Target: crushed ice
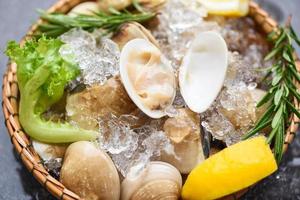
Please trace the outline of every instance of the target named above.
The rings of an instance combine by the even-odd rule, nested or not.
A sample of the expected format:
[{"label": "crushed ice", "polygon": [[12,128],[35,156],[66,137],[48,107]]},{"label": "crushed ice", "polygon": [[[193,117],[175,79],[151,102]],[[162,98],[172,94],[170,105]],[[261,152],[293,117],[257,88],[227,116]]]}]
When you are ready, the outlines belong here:
[{"label": "crushed ice", "polygon": [[118,45],[111,40],[104,37],[100,37],[98,33],[93,34],[88,32],[81,29],[73,29],[60,36],[61,40],[67,44],[62,46],[60,50],[60,54],[66,59],[74,59],[78,63],[82,73],[81,77],[84,84],[91,85],[95,83],[103,84],[107,79],[117,74],[118,74],[118,69],[119,59],[120,53]]},{"label": "crushed ice", "polygon": [[101,148],[107,151],[110,155],[115,165],[121,174],[125,177],[130,171],[134,169],[135,173],[141,171],[150,161],[150,160],[158,158],[162,150],[170,154],[175,154],[173,146],[167,137],[160,129],[162,125],[160,120],[153,120],[147,124],[137,128],[132,128],[135,126],[137,118],[131,115],[124,115],[117,117],[113,115],[110,115],[103,119],[100,120],[100,129],[101,135],[99,139],[99,144]]},{"label": "crushed ice", "polygon": [[220,31],[218,24],[214,22],[203,21],[203,17],[207,16],[206,10],[200,5],[198,1],[194,0],[182,1],[184,0],[169,0],[161,11],[158,17],[160,23],[152,32],[155,37],[158,41],[160,45],[162,51],[167,58],[172,61],[172,65],[174,69],[178,69],[183,56],[190,45],[192,40],[195,38],[196,34],[202,31],[214,30],[215,31]]},{"label": "crushed ice", "polygon": [[243,135],[249,131],[249,130],[254,124],[257,119],[257,111],[255,105],[255,101],[251,95],[251,91],[256,87],[256,83],[251,83],[247,85],[243,82],[239,82],[224,88],[221,92],[211,108],[209,110],[202,114],[202,125],[205,129],[211,133],[213,137],[219,140],[223,140],[228,146],[240,141]]}]

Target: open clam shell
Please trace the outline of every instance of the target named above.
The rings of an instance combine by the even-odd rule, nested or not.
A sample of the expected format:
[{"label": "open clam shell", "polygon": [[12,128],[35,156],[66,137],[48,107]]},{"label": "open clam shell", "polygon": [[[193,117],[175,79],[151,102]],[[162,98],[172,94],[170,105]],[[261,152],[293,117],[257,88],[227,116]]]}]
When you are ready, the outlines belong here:
[{"label": "open clam shell", "polygon": [[181,66],[179,72],[179,80],[180,90],[183,97],[186,103],[191,110],[198,113],[204,112],[213,102],[217,96],[223,85],[227,69],[228,63],[228,51],[226,43],[220,34],[215,32],[209,31],[207,32],[203,32],[197,35],[187,53],[184,58]]},{"label": "open clam shell", "polygon": [[120,75],[124,86],[129,96],[139,109],[143,111],[147,115],[152,118],[160,118],[166,115],[165,110],[168,106],[172,105],[176,92],[176,86],[175,75],[172,66],[157,47],[145,39],[135,39],[128,42],[122,49],[120,59]]}]

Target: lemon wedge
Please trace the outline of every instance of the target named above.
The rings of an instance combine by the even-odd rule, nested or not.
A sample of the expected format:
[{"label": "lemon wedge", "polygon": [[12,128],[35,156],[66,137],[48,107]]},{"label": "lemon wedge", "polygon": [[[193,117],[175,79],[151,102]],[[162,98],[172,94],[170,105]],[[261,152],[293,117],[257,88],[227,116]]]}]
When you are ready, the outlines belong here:
[{"label": "lemon wedge", "polygon": [[189,175],[182,189],[182,199],[187,200],[207,200],[216,199],[232,193],[236,192],[253,184],[276,171],[277,169],[277,164],[270,148],[266,141],[266,137],[261,136],[243,141],[228,147],[218,153],[215,154],[197,166]]},{"label": "lemon wedge", "polygon": [[217,15],[230,16],[236,16],[238,17],[247,15],[249,11],[249,0],[199,0],[199,1],[207,10],[209,14]]}]

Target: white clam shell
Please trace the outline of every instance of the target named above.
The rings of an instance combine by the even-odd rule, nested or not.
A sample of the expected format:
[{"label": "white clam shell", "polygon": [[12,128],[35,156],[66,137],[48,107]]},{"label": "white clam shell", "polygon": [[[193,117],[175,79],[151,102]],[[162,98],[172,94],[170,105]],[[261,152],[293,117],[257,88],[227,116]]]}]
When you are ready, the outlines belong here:
[{"label": "white clam shell", "polygon": [[128,174],[127,176],[123,181],[121,185],[121,200],[141,200],[164,199],[176,200],[179,198],[182,185],[182,178],[179,171],[173,166],[169,164],[164,162],[155,161],[150,163],[144,170],[138,174],[132,173],[134,174]]},{"label": "white clam shell", "polygon": [[[147,115],[152,118],[160,118],[166,115],[164,109],[173,103],[175,96],[176,92],[176,88],[175,75],[172,67],[169,61],[165,58],[157,47],[150,42],[144,39],[137,38],[129,41],[123,48],[121,52],[120,59],[120,73],[121,79],[126,90],[129,96],[139,109],[143,111]],[[164,85],[165,84],[157,83],[153,84],[153,80],[151,80],[152,77],[147,76],[147,80],[151,83],[148,88],[149,94],[153,93],[159,93],[162,91],[166,91],[170,93],[170,97],[167,105],[163,108],[152,109],[146,105],[141,96],[138,95],[133,83],[129,75],[129,68],[130,64],[136,66],[138,75],[142,74],[147,67],[152,66],[151,70],[158,70],[157,72],[162,72],[162,74],[169,76],[170,80],[171,81]],[[143,53],[150,55],[148,60],[144,60]],[[141,55],[141,58],[136,58],[132,59],[132,55]],[[164,96],[165,93],[162,92]],[[157,96],[156,94],[153,96]],[[155,72],[152,73],[155,74]]]},{"label": "white clam shell", "polygon": [[183,97],[186,103],[191,110],[195,112],[199,113],[203,112],[208,109],[215,99],[222,88],[226,73],[228,64],[228,49],[226,43],[220,34],[212,31],[199,33],[192,43],[190,48],[184,58],[181,66],[179,72],[179,80],[180,90]]},{"label": "white clam shell", "polygon": [[72,9],[68,14],[70,16],[76,16],[80,14],[89,15],[94,15],[94,11],[95,12],[99,11],[99,7],[97,3],[96,2],[92,2],[88,1],[89,2],[84,2],[79,4]]},{"label": "white clam shell", "polygon": [[44,143],[34,140],[31,141],[33,147],[40,157],[45,161],[58,158],[63,158],[68,145],[64,144],[50,144]]}]

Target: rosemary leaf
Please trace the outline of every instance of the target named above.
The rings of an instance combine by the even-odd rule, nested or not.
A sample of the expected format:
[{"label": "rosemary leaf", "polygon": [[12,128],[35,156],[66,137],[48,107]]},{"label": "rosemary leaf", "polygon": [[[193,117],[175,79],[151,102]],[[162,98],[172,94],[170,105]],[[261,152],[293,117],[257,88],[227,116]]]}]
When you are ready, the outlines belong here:
[{"label": "rosemary leaf", "polygon": [[283,47],[278,47],[280,48],[276,48],[271,51],[264,59],[266,61],[270,60],[272,58],[279,52],[280,52]]},{"label": "rosemary leaf", "polygon": [[273,99],[274,94],[272,92],[268,92],[257,104],[257,107],[260,107],[270,100],[272,97]]},{"label": "rosemary leaf", "polygon": [[293,104],[294,99],[300,100],[300,95],[297,89],[297,86],[300,82],[300,75],[296,68],[296,62],[294,57],[295,49],[292,45],[293,41],[300,46],[300,40],[291,26],[289,20],[285,27],[281,27],[276,31],[269,34],[268,38],[273,44],[273,48],[265,58],[265,60],[272,60],[275,64],[271,66],[271,74],[267,75],[272,79],[270,88],[265,96],[257,103],[257,108],[270,103],[269,107],[254,126],[242,139],[246,139],[254,135],[258,132],[270,125],[272,129],[268,137],[267,142],[274,146],[274,155],[278,163],[280,162],[282,158],[285,134],[285,131],[289,124],[289,117],[293,114],[300,118],[300,112]]},{"label": "rosemary leaf", "polygon": [[137,10],[137,13],[132,13],[126,10],[120,11],[114,10],[110,10],[109,14],[99,11],[94,13],[94,15],[87,15],[69,16],[64,14],[56,13],[48,13],[44,11],[40,10],[39,11],[41,18],[47,22],[38,26],[38,33],[35,35],[38,37],[42,35],[55,38],[73,28],[81,28],[88,31],[92,31],[95,29],[103,29],[106,34],[117,31],[120,25],[127,22],[134,21],[141,23],[146,21],[154,17],[156,13],[149,12],[145,12],[140,5],[135,2],[133,5]]},{"label": "rosemary leaf", "polygon": [[284,91],[282,87],[281,89],[276,91],[274,98],[274,104],[277,105],[279,104],[283,95],[283,91]]},{"label": "rosemary leaf", "polygon": [[300,112],[295,108],[293,104],[287,101],[287,103],[288,107],[292,110],[294,114],[296,114],[299,119],[300,117]]},{"label": "rosemary leaf", "polygon": [[278,125],[274,128],[273,128],[267,139],[267,143],[269,143],[270,144],[273,139],[273,138],[275,135],[279,127]]},{"label": "rosemary leaf", "polygon": [[283,31],[282,31],[277,41],[276,41],[274,46],[277,47],[279,46],[286,37],[286,33]]},{"label": "rosemary leaf", "polygon": [[289,91],[293,93],[293,95],[298,99],[296,100],[300,101],[300,95],[294,88],[290,87],[288,87]]},{"label": "rosemary leaf", "polygon": [[283,105],[282,103],[274,116],[273,120],[272,121],[272,126],[271,124],[272,128],[275,128],[281,119],[281,117],[283,113]]},{"label": "rosemary leaf", "polygon": [[263,129],[269,126],[272,120],[269,120],[261,124],[254,129],[253,129],[245,135],[244,134],[243,139],[247,139],[254,135]]},{"label": "rosemary leaf", "polygon": [[291,33],[291,35],[295,42],[300,46],[300,40],[297,36],[293,28],[294,27],[290,27]]},{"label": "rosemary leaf", "polygon": [[292,73],[294,77],[295,78],[296,78],[299,83],[300,81],[300,75],[299,74],[293,66],[289,65],[289,68]]}]

